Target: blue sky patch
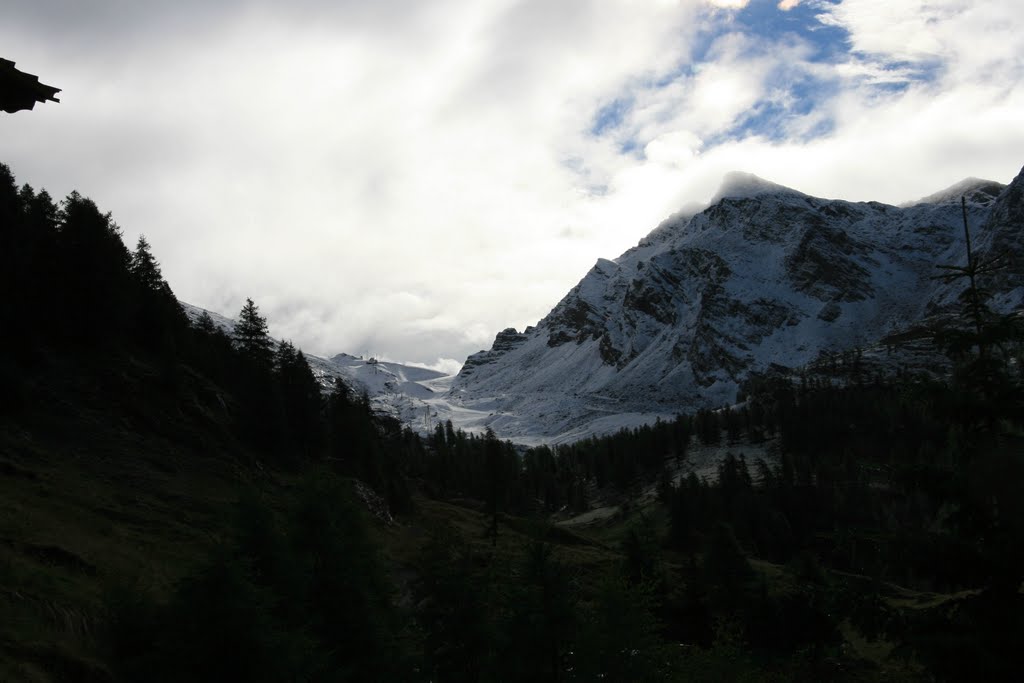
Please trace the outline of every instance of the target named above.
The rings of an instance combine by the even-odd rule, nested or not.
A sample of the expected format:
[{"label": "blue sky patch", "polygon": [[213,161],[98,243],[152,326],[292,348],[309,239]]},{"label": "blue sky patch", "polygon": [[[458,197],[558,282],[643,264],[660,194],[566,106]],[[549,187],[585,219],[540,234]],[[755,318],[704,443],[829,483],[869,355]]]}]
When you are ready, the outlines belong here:
[{"label": "blue sky patch", "polygon": [[[829,66],[862,58],[876,71],[864,81],[881,95],[901,92],[912,84],[936,80],[942,68],[941,62],[903,62],[886,64],[871,60],[871,56],[852,53],[850,35],[844,28],[823,22],[818,18],[839,0],[806,0],[788,11],[778,9],[778,0],[752,0],[742,10],[715,12],[707,29],[697,36],[689,58],[656,79],[640,85],[639,93],[661,90],[679,81],[691,79],[701,66],[715,61],[714,47],[717,40],[730,33],[740,33],[751,39],[749,50],[762,53],[779,45],[802,45],[804,58],[812,64]],[[782,63],[769,76],[764,84],[767,95],[730,125],[703,140],[704,150],[726,142],[755,136],[781,143],[791,138],[805,142],[833,133],[835,122],[826,118],[800,120],[834,97],[842,87],[842,78],[831,70],[807,70],[803,61],[791,65]],[[632,135],[627,122],[636,103],[635,94],[622,94],[600,107],[591,122],[589,133],[595,137],[609,137],[616,140],[620,154],[643,158],[647,140]]]},{"label": "blue sky patch", "polygon": [[782,95],[775,99],[768,98],[760,100],[731,128],[720,135],[719,142],[754,136],[762,137],[774,142],[797,138],[803,142],[828,134],[834,127],[834,122],[821,122],[795,136],[793,128],[788,125],[793,119],[811,114],[820,103],[829,99],[839,92],[839,79],[822,78],[806,73],[783,72],[772,76],[768,82],[769,90]]},{"label": "blue sky patch", "polygon": [[590,131],[593,136],[600,136],[609,131],[616,129],[622,122],[633,106],[634,102],[633,97],[622,97],[616,99],[600,108],[594,118]]},{"label": "blue sky patch", "polygon": [[[824,24],[818,18],[825,5],[834,4],[835,0],[820,0],[802,3],[789,11],[778,10],[777,0],[752,0],[744,9],[728,13],[727,21],[715,21],[710,29],[698,35],[689,59],[644,86],[656,91],[682,79],[692,78],[699,65],[714,60],[710,53],[716,40],[725,34],[739,32],[754,38],[760,50],[766,43],[798,40],[811,48],[810,60],[817,63],[834,63],[847,58],[850,47],[849,34],[841,28]],[[838,83],[786,68],[783,73],[773,74],[769,88],[776,94],[785,92],[785,97],[761,101],[733,127],[706,141],[706,146],[754,135],[781,141],[788,134],[784,119],[808,114],[818,103],[834,94],[838,88]],[[636,102],[632,95],[620,95],[599,108],[592,120],[589,132],[594,137],[615,136],[622,133],[622,128]],[[643,157],[643,147],[647,141],[624,136],[619,141],[619,153]],[[812,130],[828,132],[819,125]]]},{"label": "blue sky patch", "polygon": [[839,57],[848,53],[850,48],[849,35],[847,31],[839,27],[821,23],[817,17],[825,6],[839,3],[828,0],[820,0],[816,2],[803,2],[793,9],[786,11],[778,9],[776,0],[752,0],[745,8],[736,12],[734,19],[735,25],[747,34],[771,40],[776,40],[788,35],[796,36],[814,49],[810,60],[816,62],[836,62]]},{"label": "blue sky patch", "polygon": [[[789,11],[778,10],[777,0],[752,0],[746,7],[734,13],[730,22],[724,26],[725,30],[739,32],[758,39],[759,44],[798,40],[810,49],[809,62],[821,64],[834,64],[848,58],[851,45],[848,32],[842,28],[822,23],[818,17],[829,4],[837,4],[832,0],[805,1]],[[782,142],[792,136],[786,120],[808,114],[821,102],[837,93],[839,85],[837,79],[817,76],[794,69],[771,74],[767,87],[775,97],[761,100],[733,126],[705,142],[708,147],[728,141],[757,135],[775,142]],[[799,137],[806,139],[828,134],[833,128],[832,122],[820,122]],[[705,58],[714,40],[725,31],[720,26],[717,32],[712,32],[701,42],[699,58]]]},{"label": "blue sky patch", "polygon": [[914,62],[896,61],[882,65],[884,73],[888,72],[892,74],[892,80],[880,80],[872,85],[877,88],[886,92],[901,92],[905,90],[913,83],[921,83],[932,82],[938,79],[944,67],[942,60],[934,59]]}]

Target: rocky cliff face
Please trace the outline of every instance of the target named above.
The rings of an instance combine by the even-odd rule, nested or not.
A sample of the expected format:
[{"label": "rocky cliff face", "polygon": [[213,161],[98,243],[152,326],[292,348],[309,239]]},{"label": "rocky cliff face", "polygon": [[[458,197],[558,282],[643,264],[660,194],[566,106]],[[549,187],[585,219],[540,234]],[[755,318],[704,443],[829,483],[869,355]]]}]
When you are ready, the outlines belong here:
[{"label": "rocky cliff face", "polygon": [[1008,186],[973,178],[906,207],[819,199],[745,174],[730,175],[712,206],[690,218],[669,220],[615,261],[601,260],[533,329],[501,331],[491,349],[471,356],[452,386],[451,396],[468,406],[482,405],[493,411],[494,428],[502,437],[559,435],[590,419],[617,424],[610,416],[634,415],[637,419],[734,401],[739,383],[752,371],[762,371],[770,365],[797,367],[810,362],[821,353],[868,345],[950,309],[962,287],[935,280],[936,264],[965,263],[960,196],[967,196],[968,218],[977,251],[983,256],[1002,253],[1011,263],[993,283],[996,305],[1003,310],[1021,308],[1024,297],[1024,175]]}]

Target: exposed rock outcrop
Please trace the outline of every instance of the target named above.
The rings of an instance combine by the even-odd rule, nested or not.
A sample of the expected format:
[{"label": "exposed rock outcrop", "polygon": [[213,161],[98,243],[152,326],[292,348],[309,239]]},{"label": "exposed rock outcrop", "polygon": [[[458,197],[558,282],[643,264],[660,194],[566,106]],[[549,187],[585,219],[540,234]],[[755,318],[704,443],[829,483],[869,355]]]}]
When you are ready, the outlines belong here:
[{"label": "exposed rock outcrop", "polygon": [[908,206],[820,199],[743,174],[731,175],[713,205],[698,214],[671,219],[613,262],[602,258],[535,328],[519,333],[511,329],[499,333],[491,349],[470,356],[451,390],[466,406],[484,400],[499,424],[514,425],[500,436],[516,437],[515,430],[549,436],[572,423],[613,413],[664,414],[734,401],[739,384],[752,372],[805,365],[820,355],[871,344],[902,329],[919,328],[930,318],[951,311],[963,286],[935,280],[936,265],[965,262],[960,196],[967,197],[968,218],[978,255],[1008,259],[1012,264],[989,283],[1002,310],[1020,309],[1024,300],[1024,181],[1020,175],[1009,187],[973,178]]}]

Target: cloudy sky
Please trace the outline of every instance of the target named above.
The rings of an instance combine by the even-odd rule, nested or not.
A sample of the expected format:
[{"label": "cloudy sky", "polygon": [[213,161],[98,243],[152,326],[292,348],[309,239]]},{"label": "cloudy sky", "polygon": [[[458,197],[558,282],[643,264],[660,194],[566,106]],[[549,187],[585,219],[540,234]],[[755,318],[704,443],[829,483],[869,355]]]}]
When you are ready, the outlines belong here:
[{"label": "cloudy sky", "polygon": [[0,55],[62,90],[60,102],[0,118],[0,157],[22,181],[61,197],[76,188],[113,214],[130,244],[145,233],[177,295],[185,301],[231,315],[251,296],[271,322],[271,331],[317,354],[360,353],[451,368],[505,327],[533,325],[571,288],[599,257],[616,257],[680,207],[709,200],[727,171],[744,170],[818,196],[897,203],[927,195],[970,175],[1008,182],[1024,164],[1024,19],[1017,0],[297,0],[286,3],[267,0],[6,0],[0,29]]}]

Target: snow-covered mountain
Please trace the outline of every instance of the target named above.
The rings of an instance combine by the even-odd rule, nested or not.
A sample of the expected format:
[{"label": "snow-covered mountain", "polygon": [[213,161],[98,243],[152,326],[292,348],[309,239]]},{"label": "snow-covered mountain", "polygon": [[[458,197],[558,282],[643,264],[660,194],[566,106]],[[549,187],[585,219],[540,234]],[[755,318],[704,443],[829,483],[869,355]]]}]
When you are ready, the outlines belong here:
[{"label": "snow-covered mountain", "polygon": [[960,199],[964,195],[975,251],[982,256],[1006,251],[1013,262],[992,284],[998,309],[1021,310],[1024,290],[1024,172],[1008,186],[973,178],[905,206],[821,199],[744,174],[730,174],[710,207],[695,215],[671,218],[614,261],[602,259],[537,325],[520,332],[510,328],[499,333],[491,349],[470,356],[452,384],[446,403],[482,415],[501,437],[531,442],[567,440],[692,409],[734,402],[740,383],[753,371],[764,371],[772,365],[793,368],[813,362],[820,354],[867,346],[950,311],[964,286],[934,279],[937,265],[967,262]]},{"label": "snow-covered mountain", "polygon": [[[498,333],[491,349],[470,356],[457,377],[409,365],[339,354],[329,358],[306,354],[309,364],[326,389],[340,376],[357,392],[366,392],[376,410],[392,415],[422,433],[449,419],[459,428],[478,432],[490,426],[502,438],[528,444],[567,442],[673,416],[683,411],[735,402],[738,386],[752,371],[803,367],[828,354],[858,347],[881,362],[923,365],[934,362],[934,350],[915,342],[914,329],[951,311],[963,286],[936,281],[937,265],[966,262],[960,196],[965,196],[974,249],[981,257],[1002,254],[1008,265],[990,282],[995,307],[1003,311],[1024,309],[1024,171],[1009,186],[972,178],[905,206],[819,199],[747,174],[730,174],[707,210],[675,215],[614,261],[602,259],[537,325],[520,332],[510,328]],[[215,323],[230,334],[235,321],[210,311]],[[190,318],[196,320],[205,310],[182,303]],[[912,340],[890,357],[894,339]]]}]

